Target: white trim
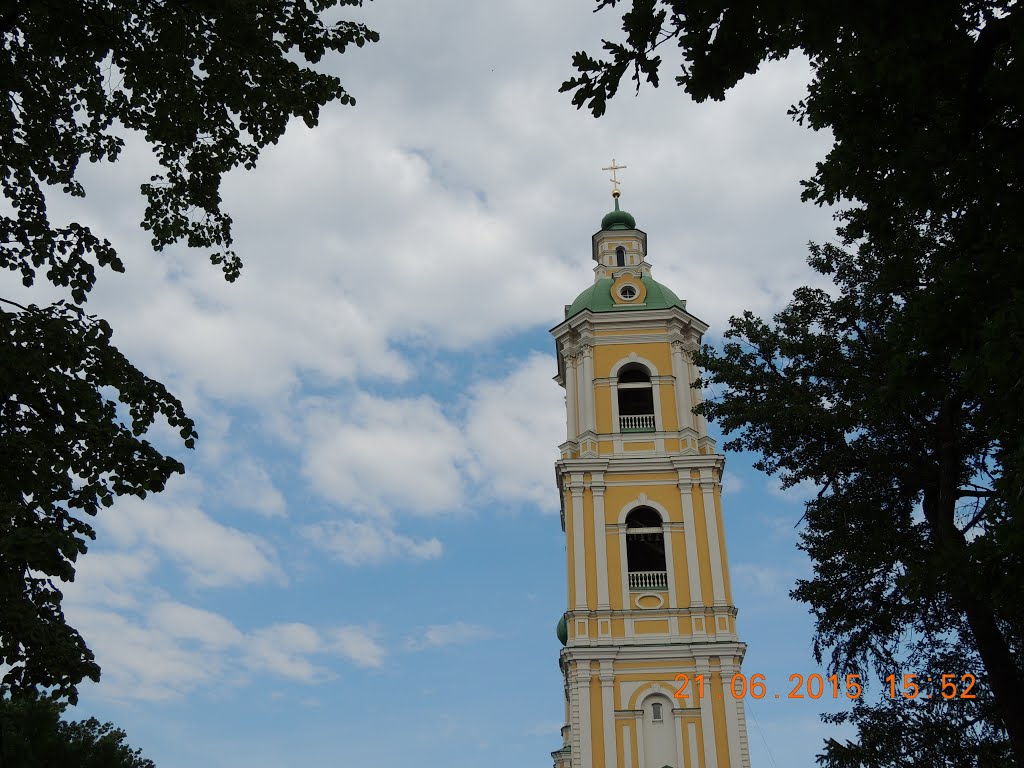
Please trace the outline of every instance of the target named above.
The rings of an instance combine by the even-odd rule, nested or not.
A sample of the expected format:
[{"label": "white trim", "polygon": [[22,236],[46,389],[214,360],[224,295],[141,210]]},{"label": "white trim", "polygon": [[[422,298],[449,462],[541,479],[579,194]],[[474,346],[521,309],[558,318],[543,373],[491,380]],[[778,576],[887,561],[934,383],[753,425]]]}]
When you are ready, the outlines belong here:
[{"label": "white trim", "polygon": [[623,768],[632,768],[632,745],[631,730],[627,722],[622,724],[623,746]]},{"label": "white trim", "polygon": [[[626,503],[620,510],[617,521],[619,526],[624,526],[626,522],[626,518],[630,512],[639,507],[646,507],[651,508],[658,512],[662,519],[662,524],[669,523],[670,517],[667,509],[659,503],[648,498],[643,494]],[[637,483],[631,483],[633,486]]]},{"label": "white trim", "polygon": [[[665,600],[662,594],[655,592],[631,592],[632,603],[629,607],[636,610],[658,610],[664,608],[665,604]],[[645,607],[640,604],[640,599],[649,597],[653,597],[658,600],[658,604],[650,607]]]},{"label": "white trim", "polygon": [[630,354],[616,362],[610,369],[609,378],[617,378],[619,370],[627,364],[637,363],[645,366],[648,370],[648,374],[652,377],[660,375],[657,368],[651,361],[646,358],[638,356],[635,352],[631,352]]}]

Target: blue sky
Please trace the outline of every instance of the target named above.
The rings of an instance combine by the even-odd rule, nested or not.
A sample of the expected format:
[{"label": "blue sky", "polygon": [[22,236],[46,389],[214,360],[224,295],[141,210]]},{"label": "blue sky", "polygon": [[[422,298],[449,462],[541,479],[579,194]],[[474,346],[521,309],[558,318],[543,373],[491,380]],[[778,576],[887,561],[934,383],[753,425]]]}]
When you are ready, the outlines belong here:
[{"label": "blue sky", "polygon": [[[611,202],[604,166],[614,157],[622,164],[622,202],[648,234],[654,274],[712,326],[706,341],[717,344],[728,317],[749,308],[765,317],[781,307],[794,287],[820,280],[805,266],[806,242],[832,239],[830,212],[799,203],[800,183],[829,149],[829,136],[799,128],[784,113],[805,91],[809,70],[798,58],[771,64],[717,103],[694,105],[672,86],[634,96],[626,86],[600,121],[575,110],[558,90],[573,52],[616,34],[614,13],[592,14],[589,2],[477,4],[380,0],[357,13],[383,35],[381,43],[324,62],[359,100],[355,108],[330,107],[314,132],[297,123],[253,172],[229,176],[223,189],[246,269],[237,284],[227,286],[202,255],[174,249],[153,255],[137,225],[144,207],[137,189],[154,168],[148,150],[134,137],[117,166],[84,168],[88,198],[50,202],[53,219],[83,218],[118,246],[128,273],[101,275],[89,308],[111,321],[119,348],[183,399],[201,434],[196,451],[184,451],[165,428],[152,437],[186,462],[189,472],[147,501],[121,500],[97,519],[98,537],[66,591],[66,616],[81,630],[104,669],[99,685],[85,684],[75,716],[112,720],[161,768],[308,765],[438,765],[547,766],[560,741],[562,698],[554,625],[565,606],[564,547],[552,466],[566,427],[549,330],[591,278],[590,239]],[[808,766],[827,731],[816,714],[844,702],[786,699],[790,674],[813,674],[810,617],[786,593],[810,565],[794,546],[804,489],[781,493],[775,480],[753,471],[751,455],[728,455],[725,502],[727,539],[747,675],[762,673],[780,700],[747,701],[753,765]],[[0,285],[15,300],[44,301],[46,289],[22,290],[5,274]]]}]

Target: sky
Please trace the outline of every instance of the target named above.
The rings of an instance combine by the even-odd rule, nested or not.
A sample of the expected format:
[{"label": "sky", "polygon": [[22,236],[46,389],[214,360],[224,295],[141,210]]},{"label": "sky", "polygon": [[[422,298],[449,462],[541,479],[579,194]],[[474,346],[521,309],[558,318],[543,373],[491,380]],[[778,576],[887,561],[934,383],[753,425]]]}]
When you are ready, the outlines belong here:
[{"label": "sky", "polygon": [[[231,174],[223,189],[245,271],[232,285],[199,253],[177,248],[154,254],[139,226],[145,204],[137,189],[155,170],[148,148],[134,136],[117,165],[83,167],[85,200],[51,199],[51,218],[86,222],[117,246],[128,272],[101,274],[88,306],[115,327],[114,342],[135,364],[179,395],[201,434],[195,451],[185,450],[166,427],[153,440],[188,466],[157,497],[119,500],[95,520],[98,535],[65,591],[66,618],[81,631],[104,670],[99,684],[85,683],[72,717],[114,721],[158,768],[400,765],[550,767],[564,713],[555,624],[566,607],[564,546],[553,469],[566,421],[550,334],[565,305],[592,282],[590,238],[611,206],[607,164],[621,163],[622,205],[648,234],[652,273],[712,327],[704,340],[718,346],[729,317],[748,309],[767,317],[782,307],[794,288],[822,280],[806,266],[806,243],[834,240],[831,212],[800,202],[800,183],[829,150],[830,136],[796,126],[785,113],[807,90],[809,66],[797,57],[763,67],[717,103],[693,104],[672,82],[634,95],[627,83],[597,121],[557,89],[571,75],[570,54],[618,34],[615,10],[594,14],[589,0],[481,2],[381,0],[347,13],[381,32],[380,43],[323,60],[358,101],[355,107],[330,106],[313,131],[296,121],[253,171]],[[795,545],[806,487],[780,492],[777,480],[754,471],[752,454],[728,454],[724,487],[725,528],[747,675],[762,673],[779,700],[746,701],[753,766],[810,766],[825,737],[843,735],[817,718],[845,701],[787,699],[790,675],[822,672],[811,655],[812,619],[787,593],[811,568]],[[15,300],[46,301],[46,288],[23,290],[3,274],[0,289]]]}]

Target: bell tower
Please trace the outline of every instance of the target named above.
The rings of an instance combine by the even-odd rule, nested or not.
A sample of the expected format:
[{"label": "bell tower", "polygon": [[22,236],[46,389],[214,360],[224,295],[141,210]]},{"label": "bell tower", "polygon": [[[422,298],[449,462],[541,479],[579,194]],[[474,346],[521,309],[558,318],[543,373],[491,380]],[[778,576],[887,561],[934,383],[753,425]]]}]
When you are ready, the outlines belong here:
[{"label": "bell tower", "polygon": [[629,213],[619,209],[618,169],[613,160],[614,210],[606,215],[592,241],[595,281],[565,308],[565,320],[552,329],[557,351],[557,381],[566,391],[567,433],[556,467],[567,553],[568,606],[558,626],[566,707],[562,749],[552,753],[555,768],[750,768],[743,701],[730,692],[731,677],[739,672],[746,646],[738,640],[727,563],[721,503],[721,483],[724,459],[709,436],[705,419],[692,413],[702,394],[690,385],[699,375],[691,358],[708,326],[687,311],[686,303],[652,277],[647,257],[647,237]]}]

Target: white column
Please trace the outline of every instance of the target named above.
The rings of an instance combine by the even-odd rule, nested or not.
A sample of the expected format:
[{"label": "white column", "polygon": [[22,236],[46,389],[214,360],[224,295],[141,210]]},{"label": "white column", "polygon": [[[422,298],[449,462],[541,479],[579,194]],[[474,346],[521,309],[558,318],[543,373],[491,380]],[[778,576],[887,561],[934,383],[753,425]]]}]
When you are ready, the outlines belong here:
[{"label": "white column", "polygon": [[632,759],[632,742],[630,729],[627,723],[623,723],[621,731],[623,736],[623,743],[624,747],[623,752],[623,768],[633,768]]},{"label": "white column", "polygon": [[[743,765],[741,756],[737,706],[742,700],[730,696],[725,699],[725,715],[727,738],[729,753],[729,765],[738,768]],[[722,665],[723,680],[727,675],[731,683],[732,676],[737,671],[730,665]]]},{"label": "white column", "polygon": [[736,700],[739,729],[740,753],[739,768],[750,768],[749,745],[747,727],[745,717],[745,704],[743,699]]},{"label": "white column", "polygon": [[703,498],[710,562],[714,606],[725,606],[724,577],[717,521],[717,513],[714,500],[714,494],[715,482],[702,478],[701,487]]},{"label": "white column", "polygon": [[582,473],[574,473],[571,477],[573,540],[573,549],[575,596],[574,611],[587,611],[587,603],[585,527],[584,529],[583,478]]},{"label": "white column", "polygon": [[688,373],[689,369],[682,344],[675,341],[672,345],[672,369],[675,380],[675,391],[679,425],[679,429],[694,426],[694,416],[691,411],[693,406],[691,396],[691,388]]},{"label": "white column", "polygon": [[[707,422],[705,417],[700,414],[694,414],[695,425],[699,436],[707,436]],[[691,382],[697,379],[699,374],[697,367],[692,362],[688,362],[687,367],[687,381]],[[703,394],[701,389],[697,388],[690,388],[689,390],[693,398],[693,403],[695,407],[703,402]],[[687,358],[691,358],[688,352]]]},{"label": "white column", "polygon": [[[698,608],[703,606],[700,577],[700,566],[696,538],[695,519],[691,491],[692,485],[688,478],[685,479],[681,477],[678,484],[680,493],[684,524],[684,538],[686,549],[688,580],[690,595],[690,607]],[[681,470],[688,474],[689,470]]]},{"label": "white column", "polygon": [[673,709],[673,721],[675,733],[676,753],[676,765],[680,768],[684,768],[685,765],[683,737],[683,711],[678,709]]},{"label": "white column", "polygon": [[582,348],[583,369],[582,382],[584,387],[582,400],[583,414],[580,421],[582,431],[590,430],[596,432],[595,418],[594,395],[593,352],[593,346],[587,345]]},{"label": "white column", "polygon": [[660,391],[660,377],[653,377],[652,383],[652,401],[655,420],[655,429],[658,431],[664,431],[664,423],[662,415]]},{"label": "white column", "polygon": [[638,758],[638,768],[646,768],[644,745],[644,735],[643,712],[641,711],[636,717],[635,723],[636,725],[636,731]]},{"label": "white column", "polygon": [[715,695],[711,689],[711,671],[706,658],[697,660],[696,670],[698,674],[704,674],[707,686],[706,695],[699,698],[701,714],[701,720],[703,736],[705,767],[712,768],[718,766],[716,739],[711,696]]},{"label": "white column", "polygon": [[699,757],[697,747],[698,738],[697,734],[696,723],[691,720],[687,724],[687,731],[688,751],[691,768],[699,768]]},{"label": "white column", "polygon": [[604,477],[599,473],[592,473],[591,482],[591,489],[593,496],[595,543],[595,552],[597,572],[597,610],[610,610],[609,591],[609,565],[607,553],[607,530],[605,520],[604,497],[605,487],[602,483]]},{"label": "white column", "polygon": [[577,405],[577,425],[578,433],[582,433],[587,427],[586,407],[587,397],[587,387],[585,379],[584,366],[584,357],[582,352],[577,352],[575,357],[576,363]]},{"label": "white column", "polygon": [[602,694],[603,733],[604,743],[605,768],[613,768],[618,765],[614,723],[614,677],[611,660],[602,660],[600,675]]},{"label": "white column", "polygon": [[580,768],[593,768],[593,760],[590,707],[590,680],[591,676],[589,659],[577,662],[577,694],[579,698],[580,731],[581,753]]},{"label": "white column", "polygon": [[564,351],[563,356],[566,368],[565,377],[565,383],[567,414],[567,440],[575,441],[579,434],[577,418],[578,403],[577,394],[576,371],[575,367],[576,355]]}]

